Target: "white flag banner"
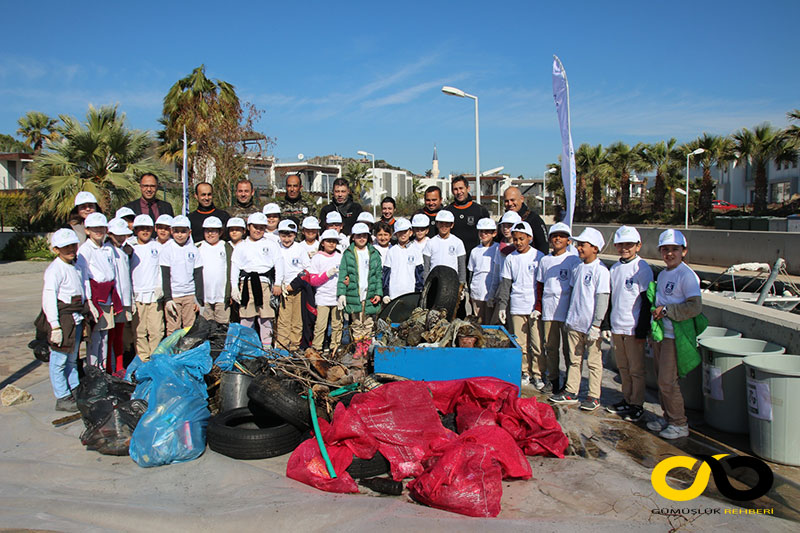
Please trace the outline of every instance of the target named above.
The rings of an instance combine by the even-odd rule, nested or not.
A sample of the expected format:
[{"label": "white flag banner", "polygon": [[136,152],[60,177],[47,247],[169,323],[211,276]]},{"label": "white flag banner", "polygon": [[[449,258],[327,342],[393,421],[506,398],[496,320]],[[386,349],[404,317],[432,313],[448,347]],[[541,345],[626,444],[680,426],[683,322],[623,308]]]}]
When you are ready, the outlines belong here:
[{"label": "white flag banner", "polygon": [[182,178],[182,186],[183,202],[182,213],[184,216],[188,215],[189,209],[189,192],[188,181],[187,158],[187,139],[185,125],[183,131],[183,155]]},{"label": "white flag banner", "polygon": [[571,227],[575,208],[576,186],[576,176],[574,150],[571,133],[569,102],[569,88],[566,74],[560,59],[554,55],[552,78],[553,92],[559,124],[562,142],[562,159],[561,164],[562,180],[567,204],[566,209],[566,215],[563,221]]}]

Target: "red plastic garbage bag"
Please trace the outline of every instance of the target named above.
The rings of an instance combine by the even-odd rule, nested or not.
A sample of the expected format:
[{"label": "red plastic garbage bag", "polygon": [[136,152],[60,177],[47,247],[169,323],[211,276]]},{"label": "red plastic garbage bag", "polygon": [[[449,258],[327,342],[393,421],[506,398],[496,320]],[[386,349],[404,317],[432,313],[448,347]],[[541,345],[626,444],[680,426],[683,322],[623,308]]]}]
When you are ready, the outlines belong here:
[{"label": "red plastic garbage bag", "polygon": [[[346,446],[342,444],[329,444],[325,441],[326,449],[337,476],[333,479],[330,475],[315,438],[311,438],[301,443],[290,456],[287,466],[287,477],[312,486],[323,491],[342,493],[354,493],[358,492],[357,484],[346,471],[352,462],[353,452]],[[322,436],[329,434],[329,425],[325,420],[319,420]]]}]

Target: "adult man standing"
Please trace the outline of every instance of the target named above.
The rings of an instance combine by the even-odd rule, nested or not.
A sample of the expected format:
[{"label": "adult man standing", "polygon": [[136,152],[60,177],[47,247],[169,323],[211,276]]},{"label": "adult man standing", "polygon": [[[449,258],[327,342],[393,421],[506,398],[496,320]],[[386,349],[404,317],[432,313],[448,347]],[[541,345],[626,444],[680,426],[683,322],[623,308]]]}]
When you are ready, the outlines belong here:
[{"label": "adult man standing", "polygon": [[423,214],[428,217],[430,223],[428,237],[432,238],[438,234],[435,221],[436,214],[442,209],[442,194],[441,189],[437,186],[429,186],[424,193],[424,207],[416,212],[415,214]]},{"label": "adult man standing", "polygon": [[165,214],[170,216],[174,216],[172,206],[166,201],[156,199],[156,195],[158,191],[159,180],[157,176],[151,173],[146,173],[139,177],[139,183],[141,194],[140,198],[124,205],[133,210],[136,215],[143,214],[149,215],[155,221],[160,215]]},{"label": "adult man standing", "polygon": [[313,216],[316,212],[313,198],[308,195],[303,193],[301,179],[299,175],[295,174],[291,174],[286,177],[285,187],[286,192],[283,198],[279,198],[277,202],[281,209],[281,219],[292,219],[299,228],[304,218],[309,216]]},{"label": "adult man standing", "polygon": [[394,230],[396,202],[393,197],[388,196],[382,199],[381,206],[381,217],[380,221],[387,223],[391,227],[393,235]]},{"label": "adult man standing", "polygon": [[547,228],[542,218],[525,204],[524,199],[518,187],[512,186],[507,189],[504,193],[504,206],[507,211],[514,211],[518,213],[523,221],[528,222],[533,231],[533,239],[532,246],[544,254],[549,253],[549,246],[547,236]]},{"label": "adult man standing", "polygon": [[226,211],[216,208],[213,202],[213,188],[210,183],[202,182],[195,185],[195,195],[198,202],[198,209],[188,214],[192,230],[192,239],[196,244],[204,240],[204,232],[203,223],[205,219],[211,216],[217,217],[222,223],[224,229],[230,216]]},{"label": "adult man standing", "polygon": [[254,185],[249,179],[243,178],[237,182],[235,197],[231,205],[227,211],[231,217],[238,217],[247,220],[249,215],[257,212],[261,212],[261,208],[254,199]]},{"label": "adult man standing", "polygon": [[453,203],[443,209],[453,212],[455,221],[451,233],[463,241],[466,251],[466,256],[469,257],[472,249],[478,244],[479,240],[476,224],[482,218],[490,217],[488,210],[473,200],[466,178],[462,175],[453,178],[451,184],[452,193],[454,198]]},{"label": "adult man standing", "polygon": [[333,183],[333,201],[321,209],[319,220],[325,220],[329,212],[336,211],[341,215],[343,222],[343,232],[347,235],[349,235],[353,225],[355,224],[358,216],[363,210],[362,206],[354,201],[350,192],[349,184],[345,178],[337,178]]}]

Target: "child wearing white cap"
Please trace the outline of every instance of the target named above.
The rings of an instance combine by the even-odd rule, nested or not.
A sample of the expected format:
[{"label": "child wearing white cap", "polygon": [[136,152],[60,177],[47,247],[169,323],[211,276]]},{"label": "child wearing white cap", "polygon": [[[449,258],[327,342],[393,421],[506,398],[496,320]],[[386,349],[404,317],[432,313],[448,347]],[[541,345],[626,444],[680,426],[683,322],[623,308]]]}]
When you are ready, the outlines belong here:
[{"label": "child wearing white cap", "polygon": [[134,249],[126,242],[132,233],[126,221],[120,217],[110,220],[108,227],[108,239],[104,246],[110,246],[114,251],[114,261],[116,285],[123,307],[120,312],[115,311],[114,320],[115,326],[109,333],[109,352],[106,367],[109,372],[118,377],[124,377],[124,349],[134,342],[134,338],[131,328],[133,301],[133,292],[131,278],[129,258]]},{"label": "child wearing white cap", "polygon": [[339,233],[333,229],[326,229],[320,237],[320,249],[311,259],[309,270],[309,283],[316,289],[315,296],[317,311],[312,347],[320,353],[323,349],[324,342],[329,320],[331,327],[331,337],[329,347],[330,352],[334,353],[341,343],[343,327],[342,311],[337,307],[337,288],[339,268],[341,261],[341,253],[336,249],[340,239]]},{"label": "child wearing white cap", "polygon": [[318,219],[315,217],[311,216],[303,219],[301,226],[303,238],[299,243],[301,248],[305,250],[310,260],[316,254],[319,248],[319,235],[321,228]]},{"label": "child wearing white cap", "polygon": [[373,243],[374,246],[381,256],[382,262],[385,261],[386,255],[391,246],[392,234],[393,230],[391,225],[384,221],[379,221],[374,227],[374,231],[375,237]]},{"label": "child wearing white cap", "polygon": [[574,238],[581,262],[573,271],[571,282],[572,291],[566,322],[569,350],[566,385],[563,392],[549,397],[553,403],[578,404],[578,394],[580,386],[584,352],[588,350],[587,359],[587,366],[589,370],[589,394],[579,407],[583,410],[593,411],[600,406],[602,371],[602,355],[600,347],[600,327],[605,317],[608,306],[610,290],[610,277],[608,269],[598,257],[605,244],[602,234],[596,229],[588,227],[579,236]]},{"label": "child wearing white cap", "polygon": [[414,237],[412,244],[418,248],[421,255],[430,237],[429,234],[431,230],[435,230],[435,225],[431,224],[429,217],[419,212],[412,217],[412,229]]},{"label": "child wearing white cap", "polygon": [[637,255],[642,245],[639,233],[634,227],[622,226],[615,231],[614,244],[620,258],[610,269],[611,297],[611,307],[610,320],[613,345],[622,385],[623,400],[611,406],[606,406],[607,411],[616,414],[631,422],[639,421],[644,413],[643,406],[645,394],[645,373],[644,358],[645,340],[650,329],[650,303],[647,297],[647,289],[654,278],[652,270],[648,263]]},{"label": "child wearing white cap", "polygon": [[355,342],[371,337],[373,325],[372,316],[378,313],[383,294],[382,285],[382,265],[380,256],[369,241],[370,234],[367,225],[363,223],[357,223],[353,226],[352,235],[353,242],[342,255],[337,291],[337,302],[340,310],[344,310],[350,315],[351,331],[351,339]]},{"label": "child wearing white cap", "polygon": [[267,225],[266,216],[262,213],[254,213],[247,217],[249,236],[234,249],[231,259],[230,281],[231,285],[231,297],[239,305],[240,323],[246,327],[253,327],[258,320],[261,343],[266,347],[272,347],[273,320],[276,313],[270,302],[272,296],[279,297],[282,293],[280,282],[283,278],[284,261],[278,246],[273,240],[264,238]]},{"label": "child wearing white cap", "polygon": [[503,263],[503,258],[500,253],[499,246],[494,240],[496,233],[496,223],[490,218],[481,218],[476,225],[480,244],[471,251],[467,268],[471,276],[470,281],[470,295],[474,314],[478,317],[481,324],[489,324],[494,311],[494,303]]},{"label": "child wearing white cap", "polygon": [[36,321],[37,338],[48,341],[50,348],[49,375],[56,401],[55,409],[59,411],[78,412],[73,392],[79,384],[77,365],[78,353],[85,324],[87,271],[76,264],[76,260],[79,238],[72,229],[59,229],[52,235],[51,244],[58,257],[49,265],[44,274],[44,284],[42,294],[42,311]]},{"label": "child wearing white cap", "polygon": [[[397,244],[388,248],[383,266],[382,282],[385,304],[404,294],[422,291],[423,284],[423,262],[421,250],[411,242],[412,229],[411,224],[407,218],[396,218],[394,226],[394,234],[397,239]],[[424,230],[427,231],[427,224]]]},{"label": "child wearing white cap", "polygon": [[171,230],[173,217],[167,214],[162,214],[155,220],[155,230],[156,240],[160,248],[172,239],[172,234]]},{"label": "child wearing white cap", "polygon": [[534,384],[538,391],[545,387],[542,378],[541,335],[539,318],[542,314],[535,309],[536,299],[535,283],[536,273],[543,255],[540,251],[532,247],[533,231],[529,224],[523,221],[512,226],[512,236],[516,250],[506,257],[503,265],[500,283],[497,292],[498,316],[501,323],[506,323],[507,308],[511,318],[512,330],[522,348],[522,385]]},{"label": "child wearing white cap", "polygon": [[229,238],[229,242],[234,249],[238,244],[242,242],[246,234],[246,223],[241,217],[231,217],[226,224]]},{"label": "child wearing white cap", "polygon": [[334,210],[327,213],[325,221],[325,229],[334,229],[340,235],[340,241],[336,249],[341,253],[349,247],[350,243],[349,236],[343,233],[343,220],[341,214],[337,211]]},{"label": "child wearing white cap", "polygon": [[267,203],[263,209],[263,213],[266,217],[267,221],[267,227],[264,236],[265,238],[273,240],[276,244],[280,244],[280,239],[278,233],[278,226],[280,222],[280,217],[281,213],[280,206],[276,203]]},{"label": "child wearing white cap", "polygon": [[516,248],[513,243],[511,229],[514,225],[522,221],[520,215],[515,211],[507,211],[502,217],[499,223],[499,232],[496,238],[500,246],[501,252],[505,255],[512,253]]},{"label": "child wearing white cap", "polygon": [[114,264],[114,249],[110,246],[104,246],[108,225],[104,214],[93,212],[85,218],[87,240],[79,247],[77,260],[79,267],[87,271],[86,295],[97,316],[92,329],[87,349],[87,363],[105,370],[105,363],[108,352],[108,331],[114,328],[114,313],[122,311],[122,303],[116,285],[116,272]]},{"label": "child wearing white cap", "polygon": [[466,284],[466,252],[463,241],[451,233],[454,223],[454,216],[451,211],[441,210],[436,215],[436,225],[438,234],[427,242],[423,251],[424,275],[426,279],[431,270],[437,266],[444,265],[456,271],[461,285]]},{"label": "child wearing white cap", "polygon": [[204,289],[203,316],[208,320],[212,320],[221,324],[228,324],[230,316],[227,303],[230,297],[230,290],[229,265],[233,247],[221,239],[223,225],[221,219],[212,215],[204,219],[202,224],[204,240],[197,244],[202,266]]},{"label": "child wearing white cap", "polygon": [[563,348],[566,363],[568,360],[569,346],[567,340],[567,334],[564,326],[570,302],[572,272],[581,262],[577,254],[570,250],[569,241],[572,232],[568,225],[560,222],[550,226],[548,237],[552,251],[541,259],[537,275],[537,308],[542,314],[547,381],[543,392],[560,392],[560,353]]},{"label": "child wearing white cap", "polygon": [[173,218],[171,229],[173,237],[161,250],[159,260],[162,273],[162,289],[164,295],[167,335],[171,335],[175,331],[180,328],[190,327],[194,324],[199,306],[204,300],[204,285],[202,267],[202,259],[191,238],[191,227],[189,219],[185,216],[180,215]]},{"label": "child wearing white cap", "polygon": [[132,323],[136,339],[136,353],[141,361],[147,361],[164,336],[165,332],[165,325],[162,299],[163,295],[159,258],[162,247],[157,240],[153,239],[154,227],[152,218],[147,214],[136,216],[134,223],[134,231],[136,238],[136,243],[132,246],[133,252],[130,259],[131,263],[132,283],[136,312],[133,317]]},{"label": "child wearing white cap", "polygon": [[298,232],[297,224],[291,218],[280,221],[279,227],[280,249],[284,261],[283,277],[279,282],[282,288],[282,296],[277,318],[276,347],[292,351],[299,350],[302,339],[303,327],[302,302],[302,294],[300,290],[293,288],[293,283],[298,276],[303,274],[310,265],[310,259],[305,249],[295,240]]},{"label": "child wearing white cap", "polygon": [[702,312],[702,302],[699,279],[695,273],[684,261],[687,251],[687,241],[681,231],[670,229],[663,232],[659,238],[659,252],[667,267],[658,274],[655,302],[655,308],[651,313],[654,320],[662,319],[664,337],[662,341],[653,343],[653,348],[659,392],[659,398],[665,418],[652,420],[646,426],[652,431],[658,431],[661,438],[674,439],[689,436],[688,424],[678,378],[674,322],[692,319]]}]

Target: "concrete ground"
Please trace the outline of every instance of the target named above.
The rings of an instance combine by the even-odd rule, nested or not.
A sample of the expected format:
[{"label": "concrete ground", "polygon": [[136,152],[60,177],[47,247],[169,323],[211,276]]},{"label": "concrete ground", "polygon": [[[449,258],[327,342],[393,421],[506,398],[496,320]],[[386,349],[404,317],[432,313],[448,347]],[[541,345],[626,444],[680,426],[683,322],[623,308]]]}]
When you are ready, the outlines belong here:
[{"label": "concrete ground", "polygon": [[[501,514],[495,519],[470,518],[414,504],[407,496],[383,498],[365,489],[363,495],[338,495],[321,492],[284,477],[288,456],[256,461],[237,461],[208,450],[197,461],[143,470],[127,457],[112,457],[86,451],[80,443],[81,421],[54,429],[50,422],[64,414],[53,411],[54,402],[45,365],[36,365],[26,345],[31,337],[33,319],[38,312],[42,273],[46,264],[0,264],[0,382],[12,382],[32,393],[34,402],[0,410],[0,528],[72,531],[115,530],[184,531],[261,529],[295,531],[355,531],[383,529],[392,531],[447,530],[471,531],[498,530],[696,531],[701,530],[766,531],[796,531],[800,508],[796,469],[787,467],[775,468],[777,481],[769,495],[743,505],[749,508],[774,509],[775,516],[739,514],[743,508],[720,497],[712,480],[702,497],[680,504],[660,497],[650,485],[651,468],[663,458],[696,450],[747,449],[743,443],[727,444],[724,434],[709,437],[692,413],[693,435],[681,442],[668,443],[633,424],[626,423],[600,410],[589,414],[570,408],[560,411],[562,425],[570,437],[575,454],[563,459],[532,457],[533,480],[504,482]],[[603,402],[610,405],[620,397],[616,374],[606,369],[603,382]],[[679,471],[673,485],[691,482],[692,475]],[[653,403],[653,391],[648,391],[648,411],[660,411]],[[652,511],[667,508],[671,516]]]}]

